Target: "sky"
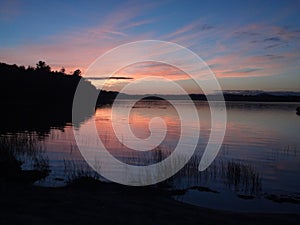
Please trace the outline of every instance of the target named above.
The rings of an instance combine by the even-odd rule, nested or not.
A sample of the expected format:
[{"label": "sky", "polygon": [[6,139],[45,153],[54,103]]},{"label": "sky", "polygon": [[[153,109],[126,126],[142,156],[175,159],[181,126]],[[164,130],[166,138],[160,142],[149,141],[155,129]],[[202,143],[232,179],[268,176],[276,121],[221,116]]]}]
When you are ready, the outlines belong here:
[{"label": "sky", "polygon": [[[111,49],[123,44],[135,41],[148,40],[157,40],[173,42],[187,48],[195,53],[205,61],[217,78],[223,90],[254,90],[277,91],[300,91],[300,2],[287,0],[269,1],[258,0],[248,1],[200,1],[172,1],[168,0],[152,1],[66,1],[53,0],[48,2],[29,0],[0,0],[0,62],[11,64],[35,66],[36,62],[43,59],[54,71],[64,67],[68,73],[78,68],[82,71],[84,77],[89,66],[100,56]],[[164,73],[169,79],[190,85],[185,74],[179,77],[180,70],[166,65],[144,63],[120,69],[118,76],[127,79],[110,79],[107,86],[117,89],[141,77],[149,75],[159,76]]]}]

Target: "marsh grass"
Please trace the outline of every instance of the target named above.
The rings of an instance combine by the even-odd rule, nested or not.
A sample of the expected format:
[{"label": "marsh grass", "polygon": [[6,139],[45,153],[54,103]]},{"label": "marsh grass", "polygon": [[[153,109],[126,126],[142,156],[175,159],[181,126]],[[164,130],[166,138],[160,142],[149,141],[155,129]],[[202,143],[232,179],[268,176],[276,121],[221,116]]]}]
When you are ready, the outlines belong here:
[{"label": "marsh grass", "polygon": [[20,180],[33,182],[39,179],[45,178],[50,172],[50,167],[48,158],[45,155],[42,146],[37,138],[34,134],[30,133],[19,133],[21,134],[7,135],[0,135],[0,178],[3,180]]},{"label": "marsh grass", "polygon": [[260,175],[255,169],[252,165],[246,164],[239,162],[230,161],[225,164],[224,163],[222,164],[223,178],[227,178],[226,180],[226,184],[230,188],[237,192],[241,192],[245,194],[252,194],[257,195],[261,192],[262,188],[261,180]]},{"label": "marsh grass", "polygon": [[[201,160],[201,155],[194,154],[186,165],[176,174],[159,185],[163,186],[184,189],[192,188],[194,189],[205,190],[207,186],[217,187],[216,183],[223,184],[222,188],[219,184],[218,188],[225,189],[229,189],[239,194],[259,196],[262,194],[262,179],[259,172],[252,164],[245,162],[233,160],[216,159],[205,171],[199,172],[198,167]],[[156,148],[152,156],[158,158],[154,160],[152,159],[149,161],[158,161],[164,158],[171,153],[169,149]],[[174,166],[186,159],[184,155],[180,155],[173,160]]]},{"label": "marsh grass", "polygon": [[82,181],[87,179],[92,180],[99,180],[100,177],[97,172],[94,171],[85,161],[65,160],[64,161],[64,172],[66,176],[66,183],[68,184],[72,184],[77,182],[81,180]]},{"label": "marsh grass", "polygon": [[[197,170],[201,159],[201,155],[194,154],[187,164],[177,173],[168,179],[153,186],[161,188],[178,189],[189,189],[189,188],[197,190],[212,190],[216,193],[225,189],[230,190],[238,194],[260,196],[262,189],[262,180],[260,174],[252,164],[245,162],[234,160],[217,159],[204,171],[201,172]],[[101,177],[96,172],[92,170],[86,162],[82,161],[76,161],[64,160],[65,173],[67,177],[67,183],[71,183],[73,180],[77,180],[84,177],[94,179],[98,179]],[[130,162],[136,165],[147,165],[162,161],[172,153],[171,149],[160,146],[154,149],[148,154],[143,157],[138,157],[134,154],[130,155],[126,155],[122,160],[127,163]],[[177,164],[182,164],[183,160],[186,161],[186,155],[180,155],[174,158],[171,166],[175,168]],[[155,174],[147,174],[148,178],[141,177],[141,179],[155,178]],[[101,165],[98,165],[98,170],[101,170]],[[166,168],[168,171],[170,168]],[[96,161],[94,164],[97,165]]]}]

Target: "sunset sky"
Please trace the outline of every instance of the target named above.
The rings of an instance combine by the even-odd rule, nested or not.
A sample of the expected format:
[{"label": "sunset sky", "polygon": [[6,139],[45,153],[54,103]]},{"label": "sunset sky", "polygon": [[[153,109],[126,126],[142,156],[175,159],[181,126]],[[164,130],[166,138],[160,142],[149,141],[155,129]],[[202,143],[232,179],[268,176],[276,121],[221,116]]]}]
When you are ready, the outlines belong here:
[{"label": "sunset sky", "polygon": [[[224,90],[249,90],[300,91],[300,1],[278,1],[211,1],[128,1],[66,1],[0,0],[0,62],[29,66],[34,66],[37,61],[43,60],[55,70],[65,66],[67,72],[71,72],[78,68],[83,71],[83,76],[89,65],[101,55],[112,48],[129,42],[141,40],[160,40],[174,42],[188,48],[200,56],[209,66],[216,75],[221,85]],[[130,67],[126,72],[126,77],[134,79],[139,76]],[[157,66],[155,70],[167,68]]]}]

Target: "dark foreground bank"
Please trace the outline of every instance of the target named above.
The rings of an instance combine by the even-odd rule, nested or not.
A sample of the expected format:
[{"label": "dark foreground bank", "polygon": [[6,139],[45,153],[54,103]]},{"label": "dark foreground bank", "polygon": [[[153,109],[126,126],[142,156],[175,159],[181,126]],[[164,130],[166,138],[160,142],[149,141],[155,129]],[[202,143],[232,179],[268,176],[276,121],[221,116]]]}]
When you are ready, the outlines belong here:
[{"label": "dark foreground bank", "polygon": [[171,199],[169,193],[149,188],[132,188],[119,185],[94,182],[85,182],[87,183],[75,184],[62,188],[48,188],[17,184],[8,184],[0,183],[0,212],[0,224],[19,224],[43,225],[52,224],[88,225],[92,224],[187,224],[286,224],[299,224],[300,219],[300,215],[288,214],[262,214],[226,212],[202,208],[181,203]]}]

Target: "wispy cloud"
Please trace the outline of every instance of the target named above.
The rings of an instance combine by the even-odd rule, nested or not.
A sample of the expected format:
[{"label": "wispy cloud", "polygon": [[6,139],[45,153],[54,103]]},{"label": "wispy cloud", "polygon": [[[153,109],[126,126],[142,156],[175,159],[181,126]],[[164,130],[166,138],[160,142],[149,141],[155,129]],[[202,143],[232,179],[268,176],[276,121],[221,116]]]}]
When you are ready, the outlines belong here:
[{"label": "wispy cloud", "polygon": [[282,40],[278,37],[269,37],[271,38],[266,38],[262,41],[265,42],[279,42]]},{"label": "wispy cloud", "polygon": [[263,24],[249,24],[248,26],[238,27],[227,27],[219,30],[218,36],[223,38],[214,45],[206,45],[205,52],[206,62],[209,64],[216,64],[216,66],[212,69],[219,78],[226,77],[242,77],[265,76],[270,76],[283,74],[300,66],[296,63],[300,58],[300,34],[297,30],[289,29],[282,27],[276,27]]},{"label": "wispy cloud", "polygon": [[275,48],[281,46],[281,44],[272,44],[270,45],[266,46],[263,48],[267,50],[270,49]]},{"label": "wispy cloud", "polygon": [[277,59],[281,59],[286,58],[284,56],[280,55],[266,54],[265,56],[270,59],[273,60]]},{"label": "wispy cloud", "polygon": [[263,68],[241,68],[243,69],[239,69],[228,71],[224,71],[223,74],[243,74],[252,73],[258,71],[263,70]]},{"label": "wispy cloud", "polygon": [[156,77],[165,77],[169,79],[177,80],[179,79],[183,79],[187,77],[185,73],[177,68],[173,67],[173,66],[161,63],[155,62],[145,62],[141,63],[137,63],[124,68],[120,70],[115,74],[120,74],[124,75],[127,77],[132,76],[137,79],[142,78],[149,76]]},{"label": "wispy cloud", "polygon": [[[84,72],[95,59],[110,49],[120,44],[143,39],[148,39],[153,36],[149,33],[133,34],[127,31],[136,27],[145,25],[155,21],[154,19],[142,20],[137,18],[146,10],[153,7],[153,4],[146,4],[142,6],[136,6],[129,2],[117,7],[117,9],[104,18],[98,25],[90,27],[79,28],[68,31],[63,31],[62,34],[49,36],[45,38],[37,43],[27,43],[11,48],[2,48],[0,52],[0,60],[8,62],[28,65],[32,65],[39,60],[44,60],[51,65],[52,69],[60,69],[63,65],[68,72],[79,68]],[[27,53],[25,58],[23,53]]]},{"label": "wispy cloud", "polygon": [[216,27],[213,26],[208,24],[204,24],[197,27],[197,28],[202,31],[210,30]]},{"label": "wispy cloud", "polygon": [[113,77],[85,77],[86,79],[93,80],[105,80],[109,79],[114,80],[126,80],[135,79],[131,77],[123,77],[115,76]]},{"label": "wispy cloud", "polygon": [[[56,70],[63,66],[69,71],[79,68],[84,72],[95,59],[107,51],[121,44],[144,39],[156,39],[175,42],[188,48],[198,54],[211,68],[218,78],[268,76],[283,74],[292,69],[296,71],[299,67],[298,62],[300,58],[300,29],[287,26],[276,26],[265,23],[254,23],[242,24],[238,21],[234,23],[221,24],[206,18],[200,18],[180,26],[176,23],[173,24],[174,30],[160,30],[148,25],[156,23],[160,26],[160,18],[142,15],[156,6],[151,3],[143,5],[128,2],[116,7],[115,11],[102,18],[98,24],[88,27],[83,27],[61,32],[57,35],[50,36],[36,43],[21,43],[13,48],[2,48],[0,52],[0,61],[6,61],[19,64],[31,65],[39,60],[44,60]],[[157,76],[166,75],[171,79],[177,80],[184,79],[183,71],[159,64],[141,64],[118,71],[117,77],[111,79],[111,82],[125,82],[148,75]],[[151,54],[161,54],[158,49]],[[108,77],[98,78],[100,82]],[[5,11],[0,7],[0,14]]]},{"label": "wispy cloud", "polygon": [[152,19],[137,21],[132,22],[127,25],[126,24],[123,28],[123,30],[126,30],[137,27],[144,25],[146,25],[152,23],[156,21],[156,19],[152,18],[154,19]]},{"label": "wispy cloud", "polygon": [[219,32],[217,31],[215,26],[209,23],[204,22],[201,20],[197,20],[178,28],[174,31],[170,33],[161,36],[160,39],[177,43],[187,47],[193,46],[199,42],[199,38],[200,36],[203,40],[204,39],[208,36],[214,35],[212,31]]}]

